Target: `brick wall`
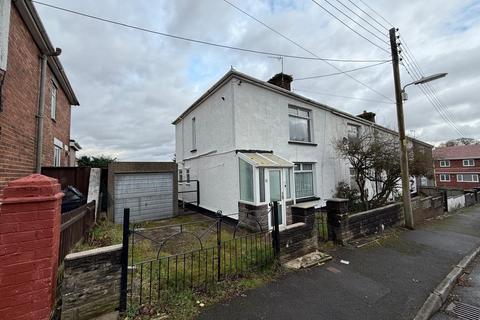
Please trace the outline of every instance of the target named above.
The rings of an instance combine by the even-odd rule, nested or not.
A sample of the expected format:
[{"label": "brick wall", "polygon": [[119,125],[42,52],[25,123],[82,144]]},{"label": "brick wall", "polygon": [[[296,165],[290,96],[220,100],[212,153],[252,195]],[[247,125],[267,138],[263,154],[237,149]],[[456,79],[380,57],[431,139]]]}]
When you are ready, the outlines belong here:
[{"label": "brick wall", "polygon": [[287,225],[283,230],[280,230],[280,259],[282,263],[297,258],[314,251],[318,249],[318,238],[317,229],[315,223],[315,210],[314,205],[306,207],[292,205],[291,208],[292,224]]},{"label": "brick wall", "polygon": [[328,223],[328,228],[333,240],[344,243],[349,240],[381,232],[385,228],[403,224],[403,211],[401,202],[374,209],[353,214],[348,214],[348,200],[344,199],[327,199]]},{"label": "brick wall", "polygon": [[[38,107],[40,72],[40,52],[16,8],[12,4],[10,26],[8,60],[2,92],[2,103],[3,109],[0,113],[0,170],[0,192],[9,181],[34,173],[35,161],[35,142],[37,122],[36,116]],[[70,137],[70,115],[71,108],[66,96],[59,86],[57,96],[57,116],[55,121],[50,118],[51,108],[50,110],[52,73],[48,68],[46,78],[44,132],[42,165],[49,166],[53,165],[53,152],[54,148],[53,139],[55,137],[68,145]],[[68,165],[67,151],[62,150],[62,165]]]},{"label": "brick wall", "polygon": [[[467,167],[469,166],[463,166],[463,160],[462,159],[458,160],[450,160],[450,167],[440,167],[440,160],[435,160],[434,164],[435,166],[435,176],[436,186],[440,187],[455,188],[466,189],[470,189],[476,187],[480,187],[480,182],[461,182],[457,181],[457,173],[471,173],[478,174],[480,171],[480,159],[474,159],[475,166]],[[450,174],[450,181],[440,181],[440,174]]]},{"label": "brick wall", "polygon": [[46,320],[50,318],[54,300],[58,262],[60,227],[60,211],[61,199],[63,195],[60,191],[60,186],[55,179],[36,174],[11,182],[5,189],[0,208],[0,318],[12,320],[18,319],[27,320]]},{"label": "brick wall", "polygon": [[411,202],[412,204],[412,209],[413,213],[414,223],[418,223],[427,219],[433,218],[444,214],[443,196],[438,196],[434,197],[430,196],[431,197],[419,197],[413,198]]},{"label": "brick wall", "polygon": [[121,259],[122,245],[115,245],[67,255],[64,261],[64,275],[62,291],[62,320],[75,320],[92,319],[104,314],[114,313],[119,306],[121,267]]}]

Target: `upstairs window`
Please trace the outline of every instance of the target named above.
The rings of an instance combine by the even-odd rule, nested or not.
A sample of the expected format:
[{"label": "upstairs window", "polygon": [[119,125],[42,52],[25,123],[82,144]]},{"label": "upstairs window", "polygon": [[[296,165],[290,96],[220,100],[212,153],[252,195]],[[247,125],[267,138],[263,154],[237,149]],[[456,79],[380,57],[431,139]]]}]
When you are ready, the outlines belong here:
[{"label": "upstairs window", "polygon": [[360,126],[352,124],[348,124],[347,127],[347,135],[349,139],[358,139],[360,135]]},{"label": "upstairs window", "polygon": [[192,151],[195,151],[196,149],[196,117],[192,118]]},{"label": "upstairs window", "polygon": [[448,160],[440,160],[440,167],[450,167],[450,161]]},{"label": "upstairs window", "polygon": [[466,159],[468,160],[463,160],[463,166],[475,166],[475,163],[473,159]]},{"label": "upstairs window", "polygon": [[185,169],[186,179],[187,183],[191,182],[190,181],[190,169]]},{"label": "upstairs window", "polygon": [[179,182],[182,182],[183,180],[183,173],[182,169],[179,169],[178,172],[178,178]]},{"label": "upstairs window", "polygon": [[312,142],[311,125],[311,111],[309,110],[293,106],[289,106],[289,125],[290,141],[301,142]]},{"label": "upstairs window", "polygon": [[457,174],[457,181],[460,182],[477,182],[479,181],[478,176],[477,174]]},{"label": "upstairs window", "polygon": [[56,83],[52,80],[51,87],[51,119],[55,120],[56,118],[57,100],[57,91],[58,91]]}]

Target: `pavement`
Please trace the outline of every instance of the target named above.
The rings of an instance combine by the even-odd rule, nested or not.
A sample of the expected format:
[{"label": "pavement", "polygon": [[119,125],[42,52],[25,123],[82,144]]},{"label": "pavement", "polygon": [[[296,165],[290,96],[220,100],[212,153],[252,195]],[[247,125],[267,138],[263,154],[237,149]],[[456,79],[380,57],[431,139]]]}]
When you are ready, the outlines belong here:
[{"label": "pavement", "polygon": [[436,320],[480,319],[480,256],[476,256],[478,257],[466,268],[464,273],[459,279],[456,285],[450,294],[446,302],[440,311],[435,314],[431,319]]},{"label": "pavement", "polygon": [[[234,298],[230,301],[212,306],[199,315],[197,319],[276,319],[413,319],[431,292],[463,257],[480,245],[480,206],[467,209],[443,219],[436,219],[419,226],[413,231],[399,230],[379,243],[365,246],[361,248],[351,247],[336,247],[330,253],[335,258],[325,265],[290,273],[264,286],[247,292],[244,296]],[[350,261],[348,265],[341,263],[340,260]]]}]

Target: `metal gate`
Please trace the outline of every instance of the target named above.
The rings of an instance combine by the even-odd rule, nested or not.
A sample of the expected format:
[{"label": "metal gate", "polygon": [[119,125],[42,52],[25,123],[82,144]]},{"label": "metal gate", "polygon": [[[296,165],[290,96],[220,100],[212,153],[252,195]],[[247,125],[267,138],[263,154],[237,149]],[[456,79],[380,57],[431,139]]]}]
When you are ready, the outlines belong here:
[{"label": "metal gate", "polygon": [[[171,290],[195,290],[205,288],[225,279],[237,277],[252,271],[264,268],[272,264],[278,256],[280,251],[278,221],[278,210],[275,204],[271,213],[276,225],[273,230],[263,230],[254,233],[238,229],[236,223],[233,224],[228,215],[217,212],[216,217],[208,222],[195,222],[162,226],[151,228],[140,228],[130,224],[130,210],[125,208],[124,217],[120,311],[125,311],[127,307],[137,307],[143,304],[154,304],[159,302],[164,294]],[[150,256],[146,256],[144,251],[145,241],[151,245]],[[193,226],[198,223],[204,223],[195,233]],[[172,248],[180,251],[172,253]],[[184,250],[177,248],[189,248]]]}]

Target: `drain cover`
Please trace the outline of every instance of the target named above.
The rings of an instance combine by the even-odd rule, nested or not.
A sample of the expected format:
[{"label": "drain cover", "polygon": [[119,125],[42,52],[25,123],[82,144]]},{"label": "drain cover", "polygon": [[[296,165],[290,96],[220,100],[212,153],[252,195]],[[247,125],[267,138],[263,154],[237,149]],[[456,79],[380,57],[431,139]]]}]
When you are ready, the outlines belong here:
[{"label": "drain cover", "polygon": [[452,302],[446,309],[446,311],[450,313],[459,319],[466,320],[480,320],[480,308],[475,306],[470,305],[463,303],[456,302]]}]

